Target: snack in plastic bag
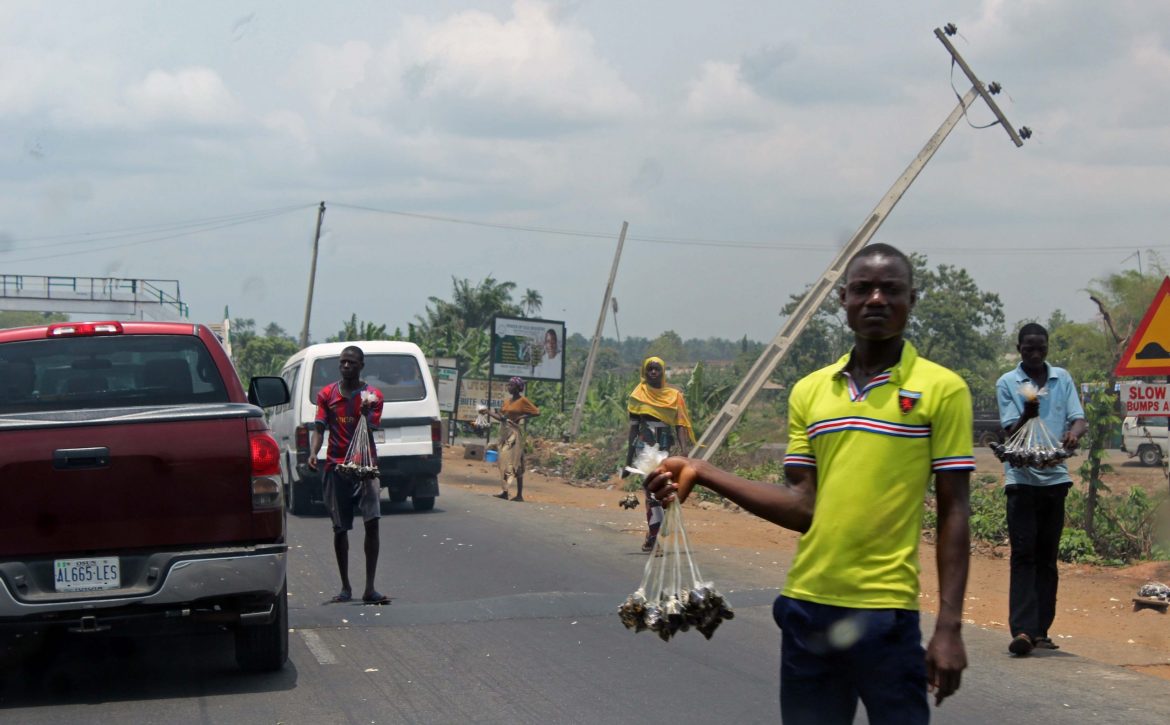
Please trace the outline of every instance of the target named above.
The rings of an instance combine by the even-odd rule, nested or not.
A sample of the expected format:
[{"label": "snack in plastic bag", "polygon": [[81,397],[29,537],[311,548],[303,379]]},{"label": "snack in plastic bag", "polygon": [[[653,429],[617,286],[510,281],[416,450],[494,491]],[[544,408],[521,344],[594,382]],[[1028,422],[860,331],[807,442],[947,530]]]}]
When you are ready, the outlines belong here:
[{"label": "snack in plastic bag", "polygon": [[647,477],[654,472],[662,461],[669,457],[668,451],[659,449],[657,445],[652,444],[641,447],[630,466],[626,466],[624,470],[630,473]]},{"label": "snack in plastic bag", "polygon": [[473,424],[476,429],[484,429],[489,425],[490,421],[488,414],[488,407],[483,405],[482,405],[477,408],[477,416]]},{"label": "snack in plastic bag", "polygon": [[[346,453],[343,462],[336,467],[338,472],[352,479],[363,480],[379,478],[379,469],[370,442],[370,435],[366,415],[361,415]],[[363,390],[363,399],[367,392]]]},{"label": "snack in plastic bag", "polygon": [[648,559],[641,584],[618,608],[619,617],[627,628],[637,632],[650,629],[666,642],[677,633],[696,628],[708,640],[722,622],[734,618],[734,611],[724,597],[716,590],[711,582],[705,582],[692,558],[682,518],[681,505],[667,506],[659,538],[663,553],[661,557],[652,556]]},{"label": "snack in plastic bag", "polygon": [[[998,459],[1015,468],[1046,468],[1061,464],[1076,453],[1065,448],[1044,424],[1040,417],[1028,419],[1004,444],[992,443],[990,447]],[[1047,394],[1047,389],[1039,389],[1030,381],[1022,384],[1019,389],[1021,396],[1029,402],[1034,401]]]}]

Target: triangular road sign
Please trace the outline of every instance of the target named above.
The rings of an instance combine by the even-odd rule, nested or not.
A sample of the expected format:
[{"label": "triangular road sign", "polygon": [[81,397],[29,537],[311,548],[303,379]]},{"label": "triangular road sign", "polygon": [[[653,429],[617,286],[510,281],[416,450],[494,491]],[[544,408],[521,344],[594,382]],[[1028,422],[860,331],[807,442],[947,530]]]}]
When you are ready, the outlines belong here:
[{"label": "triangular road sign", "polygon": [[1166,277],[1133,335],[1115,370],[1115,376],[1153,376],[1170,375],[1170,277]]}]

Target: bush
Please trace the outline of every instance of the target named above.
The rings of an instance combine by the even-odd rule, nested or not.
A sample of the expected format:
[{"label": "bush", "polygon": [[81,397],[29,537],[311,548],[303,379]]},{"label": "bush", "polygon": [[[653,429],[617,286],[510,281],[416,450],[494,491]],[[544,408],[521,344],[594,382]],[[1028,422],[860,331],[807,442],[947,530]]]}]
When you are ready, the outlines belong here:
[{"label": "bush", "polygon": [[1100,559],[1094,548],[1092,540],[1086,532],[1077,528],[1066,528],[1063,532],[1059,543],[1058,556],[1061,561],[1072,563],[1099,563]]},{"label": "bush", "polygon": [[1004,544],[1008,539],[1006,515],[1006,497],[998,481],[998,477],[985,474],[972,486],[970,500],[971,508],[970,527],[972,539],[995,545]]},{"label": "bush", "polygon": [[601,481],[608,480],[618,469],[618,462],[614,459],[612,454],[604,451],[583,450],[577,458],[573,461],[569,471],[572,478],[579,480],[596,480]]}]

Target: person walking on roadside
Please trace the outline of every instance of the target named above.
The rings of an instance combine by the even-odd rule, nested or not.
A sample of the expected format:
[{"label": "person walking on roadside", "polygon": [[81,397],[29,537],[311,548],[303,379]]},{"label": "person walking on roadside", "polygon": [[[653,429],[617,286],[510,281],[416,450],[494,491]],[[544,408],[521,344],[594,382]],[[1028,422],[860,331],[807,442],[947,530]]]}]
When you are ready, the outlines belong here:
[{"label": "person walking on roadside", "polygon": [[337,466],[343,462],[361,417],[366,417],[370,432],[370,447],[376,461],[376,451],[372,433],[380,423],[384,401],[383,395],[378,389],[368,385],[360,376],[364,366],[364,353],[358,346],[348,346],[340,352],[339,363],[340,380],[323,387],[316,398],[317,408],[307,464],[311,471],[318,470],[317,456],[323,444],[323,432],[328,431],[329,444],[322,473],[324,500],[332,521],[335,553],[341,581],[341,590],[331,601],[340,603],[352,601],[352,590],[348,570],[349,539],[348,532],[352,529],[356,506],[364,521],[365,583],[361,601],[370,604],[388,604],[390,599],[376,590],[374,582],[379,554],[380,483],[377,478],[354,480],[339,473]]},{"label": "person walking on roadside", "polygon": [[502,491],[495,496],[505,500],[509,499],[509,488],[514,483],[516,487],[516,494],[511,500],[523,502],[524,446],[525,420],[540,416],[540,409],[523,395],[526,385],[524,378],[512,377],[507,384],[507,390],[511,397],[505,401],[500,409],[494,412],[489,411],[488,415],[500,422],[500,438],[498,446],[498,464],[501,475]]},{"label": "person walking on roadside", "polygon": [[[1046,468],[1017,468],[1005,463],[1005,492],[1010,546],[1009,627],[1013,636],[1008,648],[1013,655],[1025,656],[1037,648],[1058,649],[1048,634],[1055,617],[1058,580],[1057,557],[1065,516],[1065,499],[1072,484],[1067,465],[1063,462]],[[1066,449],[1075,450],[1087,429],[1087,422],[1075,383],[1066,370],[1047,364],[1048,331],[1040,324],[1030,323],[1019,328],[1017,342],[1021,363],[998,379],[996,389],[1001,422],[1009,438],[1030,420],[1038,418]],[[1029,382],[1041,393],[1029,401],[1021,392],[1020,387]]]},{"label": "person walking on roadside", "polygon": [[[781,631],[780,706],[784,724],[852,724],[859,698],[865,705],[869,723],[897,725],[929,722],[928,689],[934,690],[936,706],[957,691],[968,660],[960,631],[969,557],[969,476],[974,468],[971,395],[965,382],[955,373],[923,358],[903,335],[916,298],[911,261],[902,252],[887,244],[872,244],[850,258],[838,295],[854,338],[853,350],[834,363],[799,380],[790,391],[784,485],[746,480],[701,460],[670,458],[648,479],[647,489],[666,503],[685,500],[695,485],[702,484],[758,516],[803,534],[784,588],[772,609]],[[937,502],[937,564],[940,600],[934,631],[924,651],[919,622],[919,551],[924,499],[933,473]]]},{"label": "person walking on roadside", "polygon": [[[687,455],[694,439],[693,431],[682,392],[666,384],[665,362],[660,357],[647,357],[641,365],[641,380],[628,397],[629,428],[626,467],[630,466],[639,452],[649,445],[654,445],[661,451],[673,451]],[[641,547],[643,552],[653,552],[663,519],[663,510],[660,502],[646,495],[647,534]],[[624,479],[631,474],[624,468],[620,477]]]}]

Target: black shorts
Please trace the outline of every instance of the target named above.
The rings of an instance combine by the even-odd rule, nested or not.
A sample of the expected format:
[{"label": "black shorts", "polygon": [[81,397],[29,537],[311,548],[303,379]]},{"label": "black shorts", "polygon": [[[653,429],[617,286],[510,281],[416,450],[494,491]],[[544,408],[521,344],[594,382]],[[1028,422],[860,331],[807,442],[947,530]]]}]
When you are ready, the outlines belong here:
[{"label": "black shorts", "polygon": [[380,518],[380,484],[378,479],[355,480],[340,474],[334,467],[330,466],[325,469],[323,480],[323,490],[326,507],[330,514],[334,532],[348,531],[352,529],[355,510],[360,512],[364,521],[368,522]]}]

